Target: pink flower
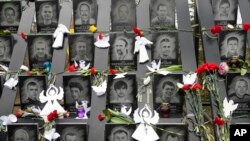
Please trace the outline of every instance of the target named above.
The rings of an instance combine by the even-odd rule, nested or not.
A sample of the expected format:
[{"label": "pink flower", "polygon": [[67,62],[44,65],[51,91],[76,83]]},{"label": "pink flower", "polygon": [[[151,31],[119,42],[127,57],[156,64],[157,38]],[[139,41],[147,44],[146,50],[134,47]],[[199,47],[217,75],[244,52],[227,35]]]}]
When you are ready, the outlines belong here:
[{"label": "pink flower", "polygon": [[221,62],[219,66],[219,70],[218,71],[220,75],[226,75],[228,73],[229,69],[229,67],[226,62]]}]

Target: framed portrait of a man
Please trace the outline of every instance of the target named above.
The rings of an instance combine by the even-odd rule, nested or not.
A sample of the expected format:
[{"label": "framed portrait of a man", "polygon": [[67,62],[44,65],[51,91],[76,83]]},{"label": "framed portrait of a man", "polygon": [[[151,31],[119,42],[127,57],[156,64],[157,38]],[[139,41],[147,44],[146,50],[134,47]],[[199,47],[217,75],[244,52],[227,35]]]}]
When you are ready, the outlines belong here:
[{"label": "framed portrait of a man", "polygon": [[60,137],[56,140],[59,141],[87,141],[88,133],[87,125],[83,123],[70,123],[64,122],[66,123],[60,123],[56,124],[56,130],[60,135]]},{"label": "framed portrait of a man", "polygon": [[154,43],[151,49],[152,49],[152,56],[153,60],[157,60],[155,61],[161,60],[161,66],[165,66],[176,65],[181,64],[180,54],[180,50],[178,42],[178,32],[158,32],[152,34],[152,40]]},{"label": "framed portrait of a man", "polygon": [[220,32],[219,40],[220,48],[220,52],[221,60],[225,61],[227,60],[231,60],[233,56],[234,57],[239,57],[239,58],[244,60],[245,59],[246,49],[246,33],[243,31],[225,31],[221,33]]},{"label": "framed portrait of a man", "polygon": [[0,16],[0,28],[3,29],[8,30],[13,33],[15,33],[17,32],[20,21],[21,15],[22,14],[21,7],[21,2],[19,1],[1,1],[0,4],[1,13]]},{"label": "framed portrait of a man", "polygon": [[90,63],[91,66],[93,66],[94,60],[94,35],[92,34],[87,33],[83,34],[79,34],[69,35],[69,57],[71,65],[74,61],[78,61],[83,60],[88,63]]},{"label": "framed portrait of a man", "polygon": [[164,28],[175,27],[175,1],[173,0],[151,0],[150,7],[150,26],[154,28]]},{"label": "framed portrait of a man", "polygon": [[47,88],[46,85],[46,76],[19,76],[18,79],[19,83],[18,88],[19,86],[20,98],[22,110],[23,109],[30,107],[33,107],[38,108],[38,107],[42,109],[44,105],[45,104],[41,103],[39,97],[41,92]]},{"label": "framed portrait of a man", "polygon": [[37,0],[35,4],[36,12],[37,27],[37,31],[43,33],[53,33],[57,27],[58,23],[59,15],[58,4],[58,0]]},{"label": "framed portrait of a man", "polygon": [[227,88],[227,94],[228,100],[233,100],[234,102],[239,104],[235,112],[234,110],[233,116],[236,115],[241,114],[245,115],[244,114],[250,115],[250,78],[250,73],[248,73],[243,76],[238,73],[229,73],[227,77],[227,82],[226,80]]},{"label": "framed portrait of a man", "polygon": [[127,34],[122,33],[118,33],[116,34],[110,34],[110,41],[111,45],[110,56],[110,63],[112,68],[119,67],[129,66],[136,67],[136,57],[133,52],[134,50],[134,42],[135,42],[133,33],[125,33]]},{"label": "framed portrait of a man", "polygon": [[8,141],[39,141],[38,136],[38,123],[15,123],[7,125],[8,133]]},{"label": "framed portrait of a man", "polygon": [[66,75],[64,76],[63,77],[64,96],[64,105],[67,110],[71,112],[75,112],[76,111],[75,104],[76,106],[76,101],[79,105],[83,104],[84,100],[88,102],[88,106],[90,106],[91,100],[91,85],[90,76],[71,75]]},{"label": "framed portrait of a man", "polygon": [[[172,125],[174,124],[169,125],[165,124],[161,124],[156,126],[159,128],[163,129],[165,130],[156,130],[158,135],[159,135],[160,139],[159,141],[188,141],[188,129],[186,125],[182,124]],[[166,132],[167,131],[169,132]]]},{"label": "framed portrait of a man", "polygon": [[135,125],[131,125],[130,123],[130,125],[118,124],[106,124],[105,131],[106,131],[105,134],[105,141],[134,141],[134,138],[133,140],[132,135],[135,130]]},{"label": "framed portrait of a man", "polygon": [[45,67],[43,67],[45,62],[52,62],[53,49],[52,48],[53,39],[52,35],[28,35],[27,40],[28,44],[28,48],[29,60],[30,69],[42,69]]},{"label": "framed portrait of a man", "polygon": [[214,16],[215,24],[225,25],[230,24],[236,25],[237,14],[238,6],[238,1],[234,0],[212,0],[212,4]]},{"label": "framed portrait of a man", "polygon": [[7,35],[5,36],[0,36],[0,61],[3,65],[4,64],[8,65],[11,60],[11,58],[13,47],[13,37],[11,35]]},{"label": "framed portrait of a man", "polygon": [[166,76],[158,74],[156,74],[155,76],[154,74],[153,85],[153,95],[154,109],[158,109],[157,110],[161,118],[167,118],[172,117],[170,118],[181,117],[182,115],[182,110],[184,98],[183,96],[179,94],[177,86],[177,83],[181,83],[182,81],[182,74],[171,74]]},{"label": "framed portrait of a man", "polygon": [[96,25],[97,23],[97,1],[95,0],[75,0],[73,1],[74,19],[74,28],[75,32],[79,32],[88,31],[90,25]]},{"label": "framed portrait of a man", "polygon": [[136,24],[136,4],[134,0],[111,0],[111,21],[112,27],[111,25],[112,31],[122,31],[126,30],[127,31],[131,31]]},{"label": "framed portrait of a man", "polygon": [[115,79],[113,78],[116,76],[112,75],[109,75],[108,78],[108,87],[107,94],[108,92],[107,101],[107,107],[112,109],[115,110],[120,111],[123,106],[125,106],[128,111],[131,107],[134,111],[137,107],[136,97],[137,93],[137,85],[136,76],[132,74],[127,75],[125,75],[125,78]]}]

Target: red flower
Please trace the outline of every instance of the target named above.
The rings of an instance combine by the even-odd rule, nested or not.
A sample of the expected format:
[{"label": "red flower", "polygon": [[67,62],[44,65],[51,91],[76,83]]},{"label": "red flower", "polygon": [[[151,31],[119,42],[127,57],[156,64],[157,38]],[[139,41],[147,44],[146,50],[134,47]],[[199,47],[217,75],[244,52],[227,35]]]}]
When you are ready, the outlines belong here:
[{"label": "red flower", "polygon": [[58,118],[59,116],[56,109],[55,111],[54,109],[54,111],[50,113],[47,117],[47,118],[49,122],[53,121],[53,120]]},{"label": "red flower", "polygon": [[104,34],[100,33],[98,35],[99,40],[102,40],[103,39],[103,35]]},{"label": "red flower", "polygon": [[53,113],[54,118],[59,118],[59,116],[57,112],[57,110],[55,110],[51,113]]},{"label": "red flower", "polygon": [[224,119],[219,117],[215,117],[214,122],[219,126],[220,126],[224,125],[225,121]]},{"label": "red flower", "polygon": [[199,83],[195,83],[194,85],[193,83],[192,90],[201,90],[202,88],[202,87]]},{"label": "red flower", "polygon": [[75,66],[74,65],[70,65],[68,68],[68,71],[71,72],[75,72]]},{"label": "red flower", "polygon": [[26,36],[24,32],[20,32],[22,33],[20,34],[22,39],[24,39],[25,41],[26,37]]},{"label": "red flower", "polygon": [[246,32],[250,29],[250,23],[246,23],[244,24],[243,25],[243,31],[247,31]]},{"label": "red flower", "polygon": [[207,64],[208,68],[209,71],[218,70],[219,70],[219,66],[218,65],[214,63],[209,63],[211,64]]},{"label": "red flower", "polygon": [[222,32],[222,27],[220,25],[216,25],[212,27],[211,26],[210,31],[213,35],[214,33],[214,35],[219,33]]},{"label": "red flower", "polygon": [[105,117],[101,114],[98,115],[98,120],[101,121],[103,121]]},{"label": "red flower", "polygon": [[205,63],[201,65],[196,69],[197,76],[198,75],[199,75],[206,71],[210,71],[219,70],[219,66],[214,63]]},{"label": "red flower", "polygon": [[92,67],[90,70],[91,75],[95,75],[96,69],[95,71],[95,67]]},{"label": "red flower", "polygon": [[141,37],[142,37],[142,33],[138,27],[134,26],[133,29],[134,33]]},{"label": "red flower", "polygon": [[17,118],[23,117],[22,116],[24,113],[25,112],[20,109],[16,111],[15,114]]},{"label": "red flower", "polygon": [[109,74],[114,75],[116,74],[116,70],[114,69],[110,69],[109,72]]},{"label": "red flower", "polygon": [[193,86],[190,84],[186,84],[180,89],[184,90],[188,90]]}]

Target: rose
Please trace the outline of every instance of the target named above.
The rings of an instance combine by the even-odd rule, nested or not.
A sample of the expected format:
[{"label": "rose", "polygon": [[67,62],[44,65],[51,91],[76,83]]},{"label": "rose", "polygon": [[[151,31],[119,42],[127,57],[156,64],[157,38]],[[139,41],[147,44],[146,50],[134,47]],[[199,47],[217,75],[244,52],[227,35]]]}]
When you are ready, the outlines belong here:
[{"label": "rose", "polygon": [[219,33],[222,32],[222,27],[220,25],[216,25],[210,28],[210,32],[214,35]]},{"label": "rose", "polygon": [[70,65],[68,68],[68,71],[71,72],[75,72],[75,66],[74,65]]},{"label": "rose", "polygon": [[219,126],[220,126],[224,125],[225,121],[224,119],[219,117],[215,117],[214,122]]},{"label": "rose", "polygon": [[98,120],[101,121],[103,121],[105,117],[101,114],[98,115]]},{"label": "rose", "polygon": [[243,25],[243,31],[247,31],[246,32],[250,29],[250,23],[246,23],[244,24]]},{"label": "rose", "polygon": [[90,70],[91,75],[95,75],[96,69],[95,71],[95,67],[92,67]]},{"label": "rose", "polygon": [[142,33],[139,28],[135,26],[134,28],[133,26],[133,30],[135,34],[138,34],[136,35],[142,37]]},{"label": "rose", "polygon": [[114,75],[116,74],[116,70],[114,69],[110,69],[109,72],[109,74]]}]

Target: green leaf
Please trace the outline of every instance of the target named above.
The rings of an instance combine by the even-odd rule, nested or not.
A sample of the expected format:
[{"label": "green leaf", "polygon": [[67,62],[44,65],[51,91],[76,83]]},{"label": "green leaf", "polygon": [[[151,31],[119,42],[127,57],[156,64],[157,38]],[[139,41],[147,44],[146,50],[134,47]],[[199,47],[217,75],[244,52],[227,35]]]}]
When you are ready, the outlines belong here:
[{"label": "green leaf", "polygon": [[123,119],[116,117],[112,117],[111,120],[111,122],[121,124],[128,124],[129,122]]},{"label": "green leaf", "polygon": [[242,76],[246,74],[247,73],[247,69],[243,68],[242,68],[240,72]]}]

